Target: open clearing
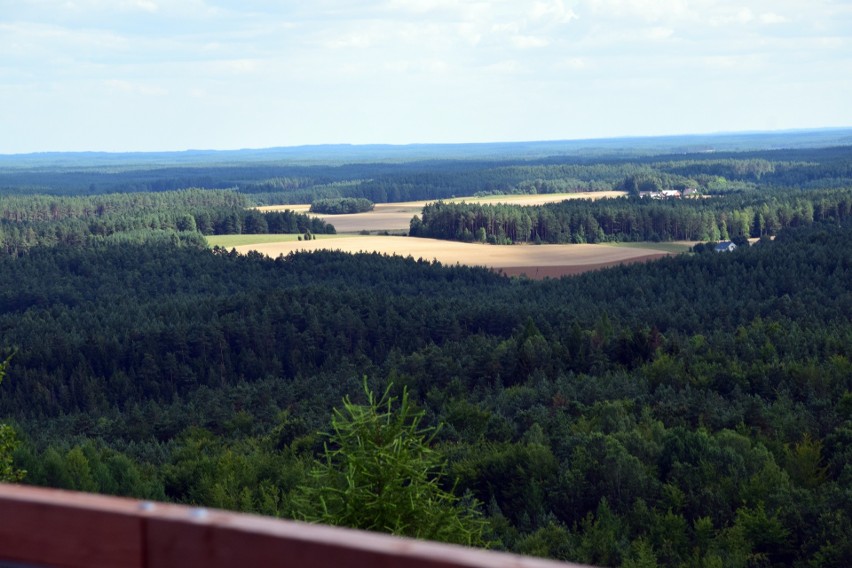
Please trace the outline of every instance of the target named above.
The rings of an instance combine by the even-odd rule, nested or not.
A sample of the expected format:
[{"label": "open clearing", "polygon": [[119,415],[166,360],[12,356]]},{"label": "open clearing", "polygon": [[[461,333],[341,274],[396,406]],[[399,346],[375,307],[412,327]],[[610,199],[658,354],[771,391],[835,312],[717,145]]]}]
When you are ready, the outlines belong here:
[{"label": "open clearing", "polygon": [[303,241],[289,240],[285,242],[258,242],[233,247],[239,252],[257,251],[272,257],[296,251],[335,250],[352,253],[370,252],[439,261],[447,266],[457,264],[488,267],[512,275],[525,274],[532,278],[555,277],[583,272],[617,264],[655,259],[672,253],[653,248],[654,244],[649,243],[647,248],[633,245],[628,247],[592,244],[566,245],[508,245],[502,246],[397,236],[352,236],[344,238]]},{"label": "open clearing", "polygon": [[[296,234],[234,234],[232,235],[210,235],[205,237],[210,246],[218,246],[228,248],[239,247],[245,245],[252,245],[268,243],[298,242],[302,235]],[[333,235],[319,234],[313,236],[319,240],[345,238],[345,235]]]},{"label": "open clearing", "polygon": [[[411,202],[389,203],[376,204],[372,211],[358,214],[328,215],[314,215],[335,226],[338,233],[350,233],[364,231],[408,231],[412,216],[420,214],[425,205],[435,201],[415,201]],[[465,197],[442,200],[451,203],[509,204],[530,206],[563,201],[570,199],[599,199],[625,196],[626,192],[612,191],[522,195],[505,195],[481,197]],[[279,205],[257,207],[262,211],[282,211],[287,209],[297,212],[308,213],[310,205],[306,204]]]}]

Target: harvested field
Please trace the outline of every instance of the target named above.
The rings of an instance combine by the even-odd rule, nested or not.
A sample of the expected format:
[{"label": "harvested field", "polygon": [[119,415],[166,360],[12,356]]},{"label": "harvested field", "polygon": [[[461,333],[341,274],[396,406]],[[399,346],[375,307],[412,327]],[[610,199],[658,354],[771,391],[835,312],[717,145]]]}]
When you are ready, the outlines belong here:
[{"label": "harvested field", "polygon": [[[408,231],[412,217],[421,213],[422,208],[431,201],[415,201],[411,202],[389,203],[376,204],[372,211],[364,213],[336,215],[315,215],[333,225],[339,233],[345,233],[365,231]],[[611,191],[591,192],[525,195],[509,195],[480,197],[466,197],[443,200],[447,202],[460,202],[490,204],[500,203],[531,206],[563,201],[569,199],[598,199],[624,196],[625,192]],[[262,211],[279,211],[287,209],[308,214],[309,204],[298,205],[281,205],[257,207]]]},{"label": "harvested field", "polygon": [[662,257],[669,253],[649,248],[586,244],[576,245],[511,245],[501,246],[407,237],[354,236],[330,240],[247,244],[235,247],[238,252],[257,251],[272,257],[295,251],[327,249],[353,253],[360,252],[373,252],[439,261],[447,265],[457,264],[490,267],[511,275],[524,273],[531,278],[555,277],[570,274],[575,274],[621,263],[649,260]]},{"label": "harvested field", "polygon": [[499,272],[511,276],[525,276],[531,279],[538,280],[548,278],[560,278],[558,277],[580,274],[586,272],[623,264],[630,264],[640,262],[645,262],[658,259],[668,255],[667,253],[661,252],[656,253],[623,260],[608,262],[586,264],[555,266],[542,266],[510,267],[494,268]]},{"label": "harvested field", "polygon": [[499,203],[531,206],[557,202],[573,199],[581,199],[594,200],[606,198],[624,197],[628,194],[623,191],[599,191],[595,192],[585,192],[546,194],[504,195],[489,196],[476,198],[457,198],[446,200],[450,202],[460,202],[490,204],[495,204]]}]

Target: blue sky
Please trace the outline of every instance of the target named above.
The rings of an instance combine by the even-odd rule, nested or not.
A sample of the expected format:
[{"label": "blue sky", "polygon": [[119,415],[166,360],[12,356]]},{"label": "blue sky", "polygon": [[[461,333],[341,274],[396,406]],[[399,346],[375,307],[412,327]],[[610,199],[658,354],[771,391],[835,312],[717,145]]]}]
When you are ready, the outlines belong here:
[{"label": "blue sky", "polygon": [[849,0],[543,0],[539,1],[387,0],[0,0],[0,153],[47,151],[133,151],[252,148],[330,143],[395,143],[545,140],[840,126],[852,126],[852,5]]}]

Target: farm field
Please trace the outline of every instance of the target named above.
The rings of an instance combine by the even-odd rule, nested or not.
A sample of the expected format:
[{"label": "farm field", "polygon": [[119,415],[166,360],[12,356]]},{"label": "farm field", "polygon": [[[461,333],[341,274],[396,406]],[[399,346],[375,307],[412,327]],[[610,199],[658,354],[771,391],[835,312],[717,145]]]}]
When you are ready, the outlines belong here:
[{"label": "farm field", "polygon": [[254,243],[236,245],[224,244],[219,237],[209,237],[207,242],[235,248],[240,253],[256,251],[274,258],[294,251],[335,250],[352,253],[370,252],[439,261],[447,266],[457,264],[488,267],[510,275],[526,274],[530,278],[556,277],[584,272],[622,263],[651,260],[665,256],[674,251],[656,248],[654,243],[648,243],[647,247],[635,246],[616,246],[609,244],[529,245],[508,245],[502,246],[397,236],[352,236],[330,240],[297,241],[291,238],[274,242],[257,238]]},{"label": "farm field", "polygon": [[[210,246],[218,246],[228,248],[266,243],[299,242],[301,235],[297,234],[233,234],[229,235],[212,235],[205,237]],[[335,235],[317,234],[313,236],[318,240],[323,240],[345,238],[345,235]]]},{"label": "farm field", "polygon": [[663,242],[621,242],[603,243],[602,246],[609,246],[623,248],[633,248],[646,249],[650,248],[660,252],[666,252],[675,254],[679,253],[688,252],[698,241],[665,241]]},{"label": "farm field", "polygon": [[[345,233],[365,231],[408,231],[412,217],[419,214],[424,206],[432,201],[413,201],[411,202],[387,203],[376,204],[372,211],[364,213],[336,215],[315,215],[325,221],[334,225],[338,233]],[[459,202],[490,204],[539,205],[573,199],[599,199],[625,196],[626,192],[614,191],[520,195],[504,195],[480,197],[466,197],[443,200],[447,202]],[[287,209],[301,213],[308,213],[310,204],[298,204],[296,205],[279,205],[257,207],[261,211],[282,211]]]}]

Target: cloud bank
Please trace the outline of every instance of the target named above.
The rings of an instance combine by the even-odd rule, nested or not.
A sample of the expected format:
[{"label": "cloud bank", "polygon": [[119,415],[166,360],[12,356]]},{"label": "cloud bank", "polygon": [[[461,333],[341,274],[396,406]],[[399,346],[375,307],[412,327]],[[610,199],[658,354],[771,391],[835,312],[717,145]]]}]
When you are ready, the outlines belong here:
[{"label": "cloud bank", "polygon": [[252,147],[343,142],[358,143],[459,142],[548,139],[852,125],[850,101],[852,5],[841,2],[678,0],[570,0],[502,1],[422,0],[279,2],[260,0],[31,0],[1,1],[0,9],[0,153],[59,150],[145,150]]}]

